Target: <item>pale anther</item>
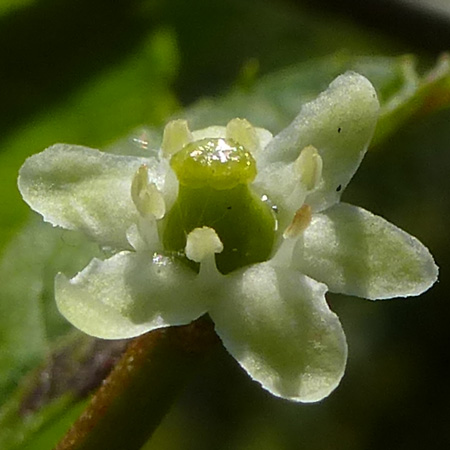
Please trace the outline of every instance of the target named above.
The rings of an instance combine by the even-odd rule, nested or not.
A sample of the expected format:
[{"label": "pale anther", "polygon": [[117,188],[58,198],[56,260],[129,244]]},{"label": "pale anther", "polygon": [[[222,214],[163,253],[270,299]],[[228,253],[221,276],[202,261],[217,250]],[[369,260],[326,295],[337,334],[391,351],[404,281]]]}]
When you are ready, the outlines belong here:
[{"label": "pale anther", "polygon": [[290,225],[285,229],[283,236],[286,239],[294,239],[301,235],[300,234],[304,232],[309,225],[311,221],[312,213],[311,206],[305,204],[295,212],[294,218]]},{"label": "pale anther", "polygon": [[161,148],[163,152],[167,157],[172,155],[176,153],[181,150],[184,146],[193,141],[193,138],[188,126],[187,121],[179,119],[171,121],[167,124],[164,130],[162,143]]},{"label": "pale anther", "polygon": [[166,208],[164,198],[154,183],[149,183],[148,173],[148,169],[146,165],[141,165],[133,178],[131,188],[131,196],[134,203],[141,216],[146,217],[150,215],[154,216],[154,218],[159,220],[164,217]]},{"label": "pale anther", "polygon": [[299,176],[301,183],[305,186],[308,191],[315,189],[319,184],[321,180],[323,163],[322,159],[317,149],[311,145],[304,148],[295,162],[295,170]]},{"label": "pale anther", "polygon": [[188,234],[185,250],[187,258],[198,263],[202,262],[211,257],[216,253],[221,253],[223,250],[223,245],[220,239],[214,229],[207,227],[203,227],[201,228],[196,228]]},{"label": "pale anther", "polygon": [[255,128],[245,119],[236,118],[227,123],[226,130],[226,138],[231,139],[243,146],[246,150],[254,154],[257,150],[259,146],[259,139],[256,132]]}]

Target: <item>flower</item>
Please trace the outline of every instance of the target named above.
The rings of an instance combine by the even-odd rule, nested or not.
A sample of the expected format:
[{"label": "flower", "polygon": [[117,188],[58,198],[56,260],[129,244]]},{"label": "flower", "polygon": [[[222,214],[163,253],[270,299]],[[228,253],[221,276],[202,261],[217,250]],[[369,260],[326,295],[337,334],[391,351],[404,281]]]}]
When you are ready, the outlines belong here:
[{"label": "flower", "polygon": [[303,106],[293,123],[275,137],[243,119],[233,119],[226,127],[216,126],[191,132],[184,120],[175,120],[166,126],[161,148],[144,157],[114,155],[79,146],[59,144],[27,159],[20,171],[19,188],[25,201],[53,225],[81,231],[116,253],[104,260],[95,259],[71,280],[61,273],[56,276],[55,295],[60,312],[75,326],[93,336],[111,339],[133,337],[157,328],[186,324],[208,312],[225,347],[252,378],[274,395],[296,401],[315,402],[327,396],[340,382],[346,365],[347,345],[339,319],[329,308],[325,298],[326,290],[373,299],[419,295],[437,280],[437,268],[429,251],[414,237],[361,208],[338,201],[363,158],[376,123],[379,106],[374,87],[363,77],[351,71],[337,78],[317,99]]}]

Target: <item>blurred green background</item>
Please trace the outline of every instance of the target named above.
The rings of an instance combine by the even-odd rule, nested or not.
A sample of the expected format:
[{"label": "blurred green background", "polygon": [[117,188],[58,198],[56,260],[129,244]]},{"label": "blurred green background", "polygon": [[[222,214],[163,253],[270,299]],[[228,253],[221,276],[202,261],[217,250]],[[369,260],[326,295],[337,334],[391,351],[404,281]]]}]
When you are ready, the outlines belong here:
[{"label": "blurred green background", "polygon": [[[209,0],[116,0],[0,0],[0,189],[0,287],[0,449],[50,449],[81,410],[86,394],[97,385],[121,350],[77,335],[55,311],[51,283],[56,272],[76,273],[98,249],[81,237],[43,225],[22,202],[16,188],[17,171],[26,157],[58,141],[128,152],[143,151],[131,138],[146,139],[157,148],[162,124],[172,115],[187,117],[194,128],[223,122],[238,115],[277,132],[291,121],[302,104],[324,89],[335,76],[350,68],[363,72],[376,86],[384,109],[374,144],[343,198],[381,215],[417,237],[429,247],[441,269],[440,282],[419,298],[374,302],[330,294],[328,301],[341,318],[349,343],[348,369],[341,385],[328,399],[313,405],[293,404],[270,396],[251,381],[223,349],[208,359],[200,375],[190,383],[145,449],[334,450],[450,448],[449,309],[446,292],[450,289],[447,271],[450,257],[450,77],[447,59],[431,79],[425,75],[434,66],[440,53],[450,48],[450,12],[419,7],[420,2],[368,1]],[[416,55],[417,73],[410,55]]]}]

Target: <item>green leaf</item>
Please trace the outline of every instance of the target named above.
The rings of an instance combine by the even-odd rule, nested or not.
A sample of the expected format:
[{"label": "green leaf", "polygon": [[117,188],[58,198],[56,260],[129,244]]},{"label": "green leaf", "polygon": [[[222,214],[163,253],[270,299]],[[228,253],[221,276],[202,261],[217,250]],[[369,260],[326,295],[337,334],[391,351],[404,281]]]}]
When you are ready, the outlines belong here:
[{"label": "green leaf", "polygon": [[98,253],[97,247],[78,234],[61,230],[56,230],[36,218],[13,240],[5,250],[0,266],[0,284],[2,288],[0,292],[0,398],[4,398],[24,371],[41,362],[50,350],[50,341],[66,332],[69,328],[57,311],[54,300],[53,281],[57,271],[62,270],[72,274],[84,267],[92,255]]},{"label": "green leaf", "polygon": [[366,75],[376,87],[381,106],[380,114],[375,135],[372,141],[372,147],[380,145],[394,133],[410,120],[434,113],[450,105],[450,54],[444,53],[438,59],[435,65],[422,74],[417,69],[418,62],[416,57],[412,55],[405,55],[393,58],[385,57],[361,57],[356,59],[354,63],[354,70]]},{"label": "green leaf", "polygon": [[0,17],[13,11],[23,8],[36,2],[36,0],[3,0],[0,4]]},{"label": "green leaf", "polygon": [[20,450],[47,450],[54,447],[65,434],[72,424],[79,416],[85,408],[87,404],[87,400],[80,401],[69,405],[66,404],[66,398],[62,397],[39,413],[37,418],[33,419],[37,421],[41,419],[39,424],[38,431],[34,434],[30,434],[29,438],[20,446]]},{"label": "green leaf", "polygon": [[[0,436],[0,442],[1,448],[5,450],[22,449],[24,444],[26,447],[34,450],[37,448],[49,449],[50,441],[54,446],[70,425],[71,421],[75,419],[85,405],[85,402],[76,403],[72,395],[66,394],[46,404],[43,404],[40,409],[30,414],[25,414],[20,411],[20,395],[10,400],[9,404],[5,405],[0,412],[0,423],[2,426],[2,432]],[[42,439],[41,434],[44,435],[47,447],[42,447],[34,446]],[[28,446],[25,443],[32,436],[32,445]]]},{"label": "green leaf", "polygon": [[15,449],[22,446],[25,442],[30,442],[30,448],[38,448],[33,446],[37,434],[37,442],[44,440],[44,436],[52,442],[51,448],[59,440],[80,411],[80,401],[84,404],[83,398],[102,381],[109,372],[124,350],[128,341],[107,341],[95,339],[76,330],[58,341],[47,353],[44,362],[36,369],[20,380],[18,387],[0,408],[0,449],[5,450]]}]

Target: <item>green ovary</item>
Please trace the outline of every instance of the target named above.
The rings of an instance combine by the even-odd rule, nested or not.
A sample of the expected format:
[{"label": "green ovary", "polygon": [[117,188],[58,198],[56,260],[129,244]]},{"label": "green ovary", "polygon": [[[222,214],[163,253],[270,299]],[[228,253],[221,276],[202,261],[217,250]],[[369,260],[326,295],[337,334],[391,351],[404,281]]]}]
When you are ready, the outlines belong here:
[{"label": "green ovary", "polygon": [[256,174],[256,165],[252,155],[241,146],[225,139],[207,139],[189,144],[172,157],[171,164],[180,182],[178,198],[165,219],[163,239],[166,250],[183,251],[185,247],[187,234],[195,228],[206,226],[213,228],[220,238],[224,246],[222,253],[216,255],[216,261],[219,271],[225,274],[245,265],[266,260],[270,257],[274,239],[275,219],[270,207],[250,191],[248,184],[253,180]]},{"label": "green ovary", "polygon": [[194,188],[198,188],[209,186],[219,190],[228,190],[240,184],[246,184],[252,182],[256,175],[256,164],[251,154],[242,146],[232,140],[219,138],[217,139],[204,139],[190,143],[172,157],[171,165],[176,174],[181,185],[185,185]]}]

